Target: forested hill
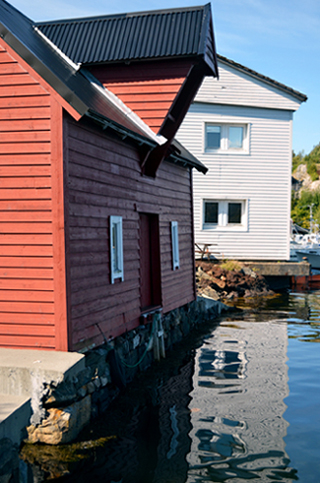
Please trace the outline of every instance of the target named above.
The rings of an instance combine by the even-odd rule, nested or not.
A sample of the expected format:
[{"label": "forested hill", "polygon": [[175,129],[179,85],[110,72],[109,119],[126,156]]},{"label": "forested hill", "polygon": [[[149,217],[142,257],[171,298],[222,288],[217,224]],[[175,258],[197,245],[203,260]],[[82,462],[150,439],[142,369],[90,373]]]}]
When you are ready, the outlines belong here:
[{"label": "forested hill", "polygon": [[314,222],[320,226],[320,181],[319,177],[320,169],[320,143],[307,155],[304,155],[300,153],[296,155],[293,152],[292,169],[292,176],[297,182],[293,183],[291,217],[293,222],[305,228],[309,229],[310,225],[310,206],[313,205],[312,210]]}]

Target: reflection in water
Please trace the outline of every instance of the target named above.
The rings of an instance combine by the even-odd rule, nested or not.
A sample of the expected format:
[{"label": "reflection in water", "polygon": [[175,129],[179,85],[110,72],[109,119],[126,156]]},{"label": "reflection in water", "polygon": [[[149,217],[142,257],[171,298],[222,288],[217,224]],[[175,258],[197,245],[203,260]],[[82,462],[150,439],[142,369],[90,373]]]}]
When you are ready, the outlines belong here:
[{"label": "reflection in water", "polygon": [[318,452],[320,445],[320,393],[317,386],[320,376],[320,345],[313,342],[320,342],[320,291],[311,293],[291,293],[266,301],[235,316],[230,320],[225,320],[216,328],[196,341],[192,335],[189,344],[168,354],[168,359],[150,372],[143,375],[129,387],[101,420],[91,425],[90,431],[83,437],[94,441],[114,435],[102,446],[97,445],[86,457],[70,463],[70,448],[66,447],[65,460],[56,452],[43,446],[29,454],[23,453],[25,461],[32,462],[32,479],[30,467],[27,482],[42,483],[64,475],[63,482],[82,483],[94,480],[98,483],[183,483],[209,482],[242,483],[248,481],[255,483],[291,483],[298,480],[304,483],[319,483]]},{"label": "reflection in water", "polygon": [[192,412],[191,451],[188,456],[190,466],[187,482],[205,481],[222,482],[232,481],[241,482],[249,480],[290,482],[297,478],[294,471],[289,468],[289,458],[285,451],[284,439],[288,424],[283,416],[286,407],[283,401],[288,394],[288,381],[286,360],[287,338],[286,324],[268,322],[252,323],[238,322],[224,322],[205,340],[205,344],[197,351],[193,381],[194,389],[191,394],[192,400],[189,406],[198,408],[197,412]]}]

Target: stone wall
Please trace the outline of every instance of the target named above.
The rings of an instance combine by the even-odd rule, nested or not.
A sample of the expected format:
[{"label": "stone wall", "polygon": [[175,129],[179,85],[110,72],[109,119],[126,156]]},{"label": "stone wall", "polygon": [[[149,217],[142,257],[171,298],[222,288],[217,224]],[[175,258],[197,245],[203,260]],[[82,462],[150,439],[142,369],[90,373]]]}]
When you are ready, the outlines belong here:
[{"label": "stone wall", "polygon": [[188,304],[163,316],[159,313],[151,314],[145,318],[144,324],[112,341],[107,342],[98,348],[88,351],[85,355],[85,368],[72,377],[57,384],[53,381],[43,385],[41,403],[44,416],[40,424],[33,424],[28,427],[28,441],[32,443],[39,442],[49,444],[67,443],[73,441],[84,426],[92,419],[105,412],[111,402],[120,392],[128,382],[132,381],[137,372],[146,370],[154,361],[160,358],[195,327],[204,322],[218,317],[227,307],[220,302],[209,299],[200,298],[195,302]]}]

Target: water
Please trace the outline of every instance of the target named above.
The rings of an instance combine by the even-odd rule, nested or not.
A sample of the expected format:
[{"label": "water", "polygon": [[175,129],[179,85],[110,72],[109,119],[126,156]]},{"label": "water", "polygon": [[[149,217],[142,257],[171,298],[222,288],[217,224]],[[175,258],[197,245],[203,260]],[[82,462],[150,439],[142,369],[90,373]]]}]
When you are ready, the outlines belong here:
[{"label": "water", "polygon": [[226,318],[196,339],[187,341],[185,346],[157,368],[142,376],[126,392],[104,419],[91,426],[88,435],[94,440],[103,436],[115,437],[78,461],[62,463],[63,457],[58,455],[44,457],[45,450],[38,448],[38,455],[34,452],[32,470],[38,482],[63,475],[65,481],[93,481],[108,483],[184,483],[207,482],[241,483],[249,481],[253,483],[286,483],[298,481],[305,483],[319,483],[320,479],[320,382],[320,290],[307,293],[292,293],[267,301],[239,315]]}]

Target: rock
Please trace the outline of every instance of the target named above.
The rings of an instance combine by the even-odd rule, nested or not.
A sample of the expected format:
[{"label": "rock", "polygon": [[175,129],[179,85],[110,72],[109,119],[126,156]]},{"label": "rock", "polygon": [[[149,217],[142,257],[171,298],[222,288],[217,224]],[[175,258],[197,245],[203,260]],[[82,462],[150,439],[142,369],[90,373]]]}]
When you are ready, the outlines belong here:
[{"label": "rock", "polygon": [[212,299],[215,300],[219,300],[220,297],[218,292],[217,291],[210,287],[206,287],[201,293],[201,295]]},{"label": "rock", "polygon": [[91,414],[91,397],[87,396],[82,400],[71,405],[64,409],[52,408],[48,410],[49,415],[40,425],[36,426],[31,425],[27,428],[28,434],[28,442],[33,443],[41,443],[53,445],[72,442],[87,423],[89,423]]},{"label": "rock", "polygon": [[65,383],[55,387],[51,387],[49,393],[48,397],[44,400],[44,407],[57,407],[69,404],[73,402],[77,399],[77,393],[75,387],[73,383],[69,383],[63,382]]},{"label": "rock", "polygon": [[227,300],[233,300],[234,298],[238,298],[238,293],[235,291],[233,291],[229,293],[226,297]]},{"label": "rock", "polygon": [[81,386],[83,387],[79,388],[77,393],[78,395],[81,399],[85,397],[87,393],[87,389],[86,386]]},{"label": "rock", "polygon": [[244,266],[242,269],[243,273],[248,276],[255,278],[257,278],[257,273],[255,272],[249,267]]},{"label": "rock", "polygon": [[96,388],[95,384],[91,381],[86,385],[88,386],[86,386],[88,394],[92,394],[96,389]]},{"label": "rock", "polygon": [[206,273],[206,271],[205,273],[201,267],[199,267],[199,269],[197,271],[196,276],[200,279],[212,280],[211,279],[211,275]]},{"label": "rock", "polygon": [[224,289],[226,285],[226,281],[224,280],[219,279],[213,276],[211,278],[211,285],[219,287],[220,289]]}]

